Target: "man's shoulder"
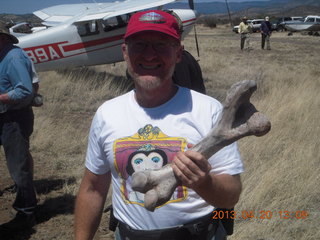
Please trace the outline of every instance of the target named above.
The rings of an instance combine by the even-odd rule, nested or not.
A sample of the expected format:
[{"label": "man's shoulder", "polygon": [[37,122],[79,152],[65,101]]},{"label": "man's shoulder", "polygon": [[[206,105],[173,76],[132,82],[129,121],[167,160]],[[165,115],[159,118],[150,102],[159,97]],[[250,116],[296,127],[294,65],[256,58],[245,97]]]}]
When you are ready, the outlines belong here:
[{"label": "man's shoulder", "polygon": [[7,59],[8,58],[13,54],[13,50],[12,52],[14,46],[11,44],[7,44],[7,46],[6,44],[0,52],[0,58],[1,60],[5,58]]},{"label": "man's shoulder", "polygon": [[218,100],[211,96],[206,95],[190,89],[182,87],[180,87],[183,92],[188,93],[189,91],[192,101],[192,103],[196,106],[212,106],[220,108],[221,107],[221,103]]},{"label": "man's shoulder", "polygon": [[98,109],[100,111],[108,109],[112,109],[116,108],[118,109],[125,104],[127,104],[129,100],[130,102],[130,97],[132,93],[133,90],[129,92],[119,96],[115,97],[104,102]]},{"label": "man's shoulder", "polygon": [[19,47],[15,46],[11,47],[13,48],[9,48],[7,53],[6,54],[5,58],[15,59],[26,58],[27,56],[25,52]]},{"label": "man's shoulder", "polygon": [[19,47],[17,46],[13,46],[9,48],[8,54],[22,54],[23,52],[23,50]]},{"label": "man's shoulder", "polygon": [[116,97],[106,101],[102,104],[99,106],[94,115],[94,120],[93,120],[96,124],[101,125],[105,124],[106,122],[113,121],[113,119],[120,119],[124,116],[122,116],[123,112],[121,110],[126,108],[128,101],[130,101],[130,97],[129,93],[126,93],[126,94]]},{"label": "man's shoulder", "polygon": [[198,92],[194,90],[190,89],[187,90],[191,90],[190,91],[192,95],[193,96],[200,99],[204,101],[215,102],[220,102],[217,99],[211,96]]}]

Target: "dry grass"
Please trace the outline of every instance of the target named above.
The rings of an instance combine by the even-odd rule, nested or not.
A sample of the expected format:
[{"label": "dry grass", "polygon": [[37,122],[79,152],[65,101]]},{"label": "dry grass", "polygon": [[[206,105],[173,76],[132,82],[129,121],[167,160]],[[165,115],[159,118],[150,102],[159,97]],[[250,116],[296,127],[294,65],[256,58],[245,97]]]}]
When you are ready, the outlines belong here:
[{"label": "dry grass", "polygon": [[[261,211],[272,211],[273,215],[271,219],[236,219],[234,234],[230,239],[320,239],[320,231],[318,225],[320,215],[319,208],[320,196],[319,179],[319,117],[320,99],[318,95],[320,82],[319,57],[320,47],[318,38],[296,34],[290,37],[283,33],[274,33],[271,39],[271,51],[260,51],[260,34],[255,34],[251,37],[254,50],[242,53],[239,49],[239,36],[233,33],[226,26],[219,26],[215,30],[199,26],[197,30],[200,44],[200,63],[202,67],[208,94],[223,100],[226,91],[232,83],[246,79],[256,80],[259,87],[252,100],[259,110],[267,114],[272,123],[272,131],[262,138],[250,137],[238,141],[244,161],[246,170],[242,177],[244,189],[240,200],[235,210],[239,216],[244,211],[251,211],[257,215]],[[36,227],[34,232],[26,233],[24,238],[17,237],[12,239],[72,239],[73,211],[74,200],[82,174],[87,141],[87,136],[93,114],[101,103],[117,94],[117,83],[123,79],[125,66],[122,62],[115,65],[101,66],[58,73],[54,72],[41,73],[41,91],[45,97],[45,105],[41,108],[35,109],[36,120],[34,133],[32,137],[32,151],[35,161],[35,178],[39,201],[39,216],[40,222]],[[0,219],[6,221],[10,219],[10,206],[15,195],[6,190],[0,198]],[[294,212],[303,210],[310,214],[306,219],[280,219],[278,211],[290,211]],[[10,180],[1,154],[0,171],[1,177],[0,190],[10,186]],[[107,213],[105,213],[96,239],[112,239],[112,234],[106,230]],[[187,49],[196,56],[194,37],[190,36],[184,42]]]}]

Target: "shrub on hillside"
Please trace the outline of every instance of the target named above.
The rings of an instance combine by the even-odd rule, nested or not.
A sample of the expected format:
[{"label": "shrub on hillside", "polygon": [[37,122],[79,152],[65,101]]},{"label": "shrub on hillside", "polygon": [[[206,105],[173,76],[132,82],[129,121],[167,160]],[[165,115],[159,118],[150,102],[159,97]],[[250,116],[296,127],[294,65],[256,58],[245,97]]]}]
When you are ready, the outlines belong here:
[{"label": "shrub on hillside", "polygon": [[199,18],[197,22],[204,25],[205,26],[211,28],[216,28],[217,24],[217,21],[215,17],[211,16],[203,16]]}]

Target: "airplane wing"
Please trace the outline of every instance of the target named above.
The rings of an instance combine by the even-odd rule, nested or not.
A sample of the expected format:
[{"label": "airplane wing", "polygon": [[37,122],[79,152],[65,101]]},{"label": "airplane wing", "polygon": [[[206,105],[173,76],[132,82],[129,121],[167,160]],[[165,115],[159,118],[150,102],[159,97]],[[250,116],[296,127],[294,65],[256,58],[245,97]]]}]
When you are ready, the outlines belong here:
[{"label": "airplane wing", "polygon": [[[71,19],[80,14],[82,14],[90,10],[90,11],[97,10],[102,3],[84,3],[80,4],[71,4],[57,5],[33,12],[34,16],[35,15],[46,22],[50,26],[55,25],[59,23],[67,21]],[[111,3],[103,3],[104,7],[107,7],[104,5],[111,5]]]},{"label": "airplane wing", "polygon": [[51,26],[67,21],[79,22],[100,19],[105,19],[116,16],[145,9],[157,7],[163,5],[177,1],[178,0],[128,0],[119,2],[120,1],[105,3],[93,3],[71,4],[59,5],[47,8],[32,13],[46,22],[44,23]]}]

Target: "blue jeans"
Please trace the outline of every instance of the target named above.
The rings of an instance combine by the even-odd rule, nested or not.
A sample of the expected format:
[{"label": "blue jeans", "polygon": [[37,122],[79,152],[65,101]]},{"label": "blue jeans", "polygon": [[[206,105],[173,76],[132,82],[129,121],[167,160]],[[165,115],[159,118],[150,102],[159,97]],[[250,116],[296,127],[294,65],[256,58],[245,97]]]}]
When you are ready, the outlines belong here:
[{"label": "blue jeans", "polygon": [[13,208],[18,211],[28,214],[34,213],[37,204],[35,191],[33,183],[33,160],[29,150],[29,138],[33,131],[34,115],[31,107],[23,109],[11,111],[0,114],[0,131],[1,143],[4,149],[6,159],[9,172],[16,186],[17,191],[16,198],[13,204]]}]

